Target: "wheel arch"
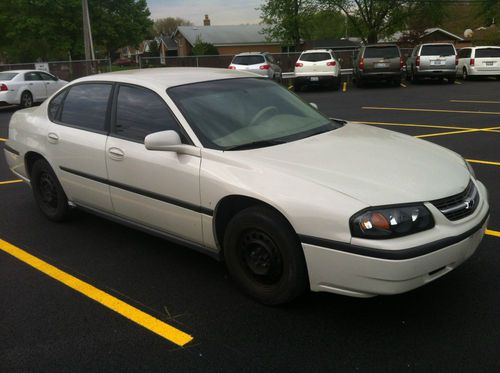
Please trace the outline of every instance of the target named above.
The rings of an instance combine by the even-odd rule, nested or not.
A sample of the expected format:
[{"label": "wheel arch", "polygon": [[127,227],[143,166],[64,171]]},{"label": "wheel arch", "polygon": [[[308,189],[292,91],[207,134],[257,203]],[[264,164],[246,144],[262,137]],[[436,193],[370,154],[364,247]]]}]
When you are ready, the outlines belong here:
[{"label": "wheel arch", "polygon": [[224,257],[224,249],[223,245],[226,228],[232,218],[241,211],[253,206],[260,206],[269,208],[281,216],[288,224],[295,234],[297,233],[289,219],[285,215],[285,214],[276,207],[266,202],[256,198],[243,195],[229,195],[222,198],[217,204],[213,216],[213,232],[216,243],[220,250],[222,260]]},{"label": "wheel arch", "polygon": [[26,173],[28,178],[31,179],[31,173],[33,166],[36,161],[40,159],[44,159],[46,161],[50,164],[46,158],[41,154],[35,151],[29,151],[25,154],[24,158]]}]

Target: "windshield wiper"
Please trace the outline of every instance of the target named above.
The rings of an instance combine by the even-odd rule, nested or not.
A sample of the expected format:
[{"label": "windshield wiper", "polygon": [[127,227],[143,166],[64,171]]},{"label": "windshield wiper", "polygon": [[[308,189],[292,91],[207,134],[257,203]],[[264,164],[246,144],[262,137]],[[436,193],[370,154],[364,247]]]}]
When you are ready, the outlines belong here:
[{"label": "windshield wiper", "polygon": [[231,146],[226,147],[223,149],[224,151],[233,150],[237,150],[252,149],[270,146],[282,144],[286,142],[287,141],[279,140],[274,140],[270,139],[272,140],[261,140],[248,143]]}]

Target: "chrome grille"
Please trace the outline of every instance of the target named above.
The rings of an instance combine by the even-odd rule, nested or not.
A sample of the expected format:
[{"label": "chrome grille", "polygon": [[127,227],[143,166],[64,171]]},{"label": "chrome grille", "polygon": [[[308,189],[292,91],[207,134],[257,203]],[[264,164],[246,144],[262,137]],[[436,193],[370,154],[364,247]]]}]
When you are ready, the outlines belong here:
[{"label": "chrome grille", "polygon": [[454,221],[464,218],[472,214],[475,210],[479,203],[479,195],[476,187],[471,180],[465,190],[462,192],[453,196],[431,201],[431,203],[445,215],[449,220]]}]

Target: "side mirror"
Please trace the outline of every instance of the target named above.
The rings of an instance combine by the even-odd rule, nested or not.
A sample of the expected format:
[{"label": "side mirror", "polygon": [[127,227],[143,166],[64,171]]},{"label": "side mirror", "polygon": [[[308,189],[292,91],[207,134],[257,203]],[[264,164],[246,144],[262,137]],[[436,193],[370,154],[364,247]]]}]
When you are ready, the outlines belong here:
[{"label": "side mirror", "polygon": [[317,104],[312,102],[308,104],[310,104],[314,109],[319,110],[319,108]]},{"label": "side mirror", "polygon": [[194,146],[190,145],[183,144],[178,133],[173,130],[167,130],[163,131],[154,133],[147,135],[144,142],[146,149],[156,151],[166,151],[175,152],[181,154],[186,154],[195,156],[200,157],[201,153],[200,149]]}]

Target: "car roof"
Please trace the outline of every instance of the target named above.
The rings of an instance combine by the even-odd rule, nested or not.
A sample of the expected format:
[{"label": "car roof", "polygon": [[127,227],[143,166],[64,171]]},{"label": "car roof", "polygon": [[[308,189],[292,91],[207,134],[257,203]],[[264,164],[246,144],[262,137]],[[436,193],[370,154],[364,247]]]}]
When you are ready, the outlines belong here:
[{"label": "car roof", "polygon": [[319,53],[317,52],[324,53],[329,53],[332,51],[328,49],[313,49],[311,50],[307,50],[302,52],[302,54],[313,53]]},{"label": "car roof", "polygon": [[148,86],[163,90],[170,87],[206,81],[240,78],[251,77],[259,77],[255,74],[241,71],[218,68],[201,68],[179,67],[169,67],[167,68],[153,68],[129,70],[93,75],[75,80],[73,83],[89,81],[115,81],[133,84]]},{"label": "car roof", "polygon": [[365,48],[382,47],[398,47],[398,45],[396,44],[384,43],[380,43],[382,44],[368,44],[364,46]]},{"label": "car roof", "polygon": [[267,52],[244,52],[234,55],[237,56],[244,56],[257,55],[261,55],[269,53]]},{"label": "car roof", "polygon": [[499,49],[500,47],[500,46],[476,46],[474,47],[465,47],[462,49],[469,48],[478,49],[493,48]]},{"label": "car roof", "polygon": [[29,70],[5,70],[0,72],[18,73],[37,72],[42,72],[46,73],[48,72],[41,70],[37,70],[31,69]]}]

